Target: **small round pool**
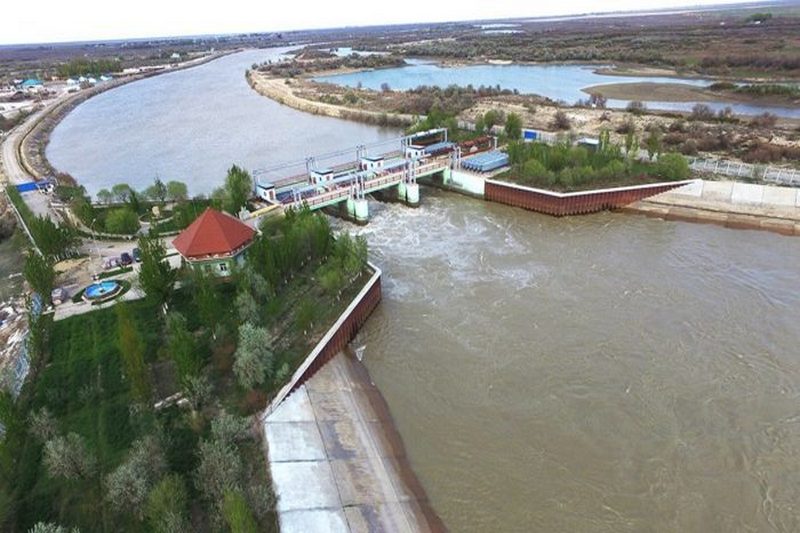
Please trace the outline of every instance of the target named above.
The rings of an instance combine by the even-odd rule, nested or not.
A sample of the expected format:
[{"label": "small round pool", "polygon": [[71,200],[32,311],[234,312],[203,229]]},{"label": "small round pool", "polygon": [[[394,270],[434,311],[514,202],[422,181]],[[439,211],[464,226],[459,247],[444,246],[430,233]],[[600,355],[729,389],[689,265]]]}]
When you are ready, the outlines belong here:
[{"label": "small round pool", "polygon": [[83,299],[90,301],[103,301],[111,298],[118,294],[122,287],[121,282],[114,280],[110,280],[92,284],[86,287],[83,294]]}]

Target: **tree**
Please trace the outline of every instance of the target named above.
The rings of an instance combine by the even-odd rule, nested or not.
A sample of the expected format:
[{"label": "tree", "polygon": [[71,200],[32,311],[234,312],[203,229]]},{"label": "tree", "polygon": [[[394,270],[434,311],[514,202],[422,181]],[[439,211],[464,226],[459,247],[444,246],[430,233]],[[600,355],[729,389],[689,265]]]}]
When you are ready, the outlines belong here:
[{"label": "tree", "polygon": [[29,429],[30,433],[43,442],[46,442],[57,435],[57,420],[53,416],[48,409],[43,407],[30,415]]},{"label": "tree", "polygon": [[233,369],[242,387],[249,390],[263,383],[268,373],[272,371],[273,354],[270,348],[271,340],[269,333],[265,328],[257,327],[249,323],[240,325],[238,344],[235,354]]},{"label": "tree", "polygon": [[80,533],[78,528],[69,529],[63,526],[52,523],[38,522],[27,533]]},{"label": "tree", "polygon": [[188,499],[185,485],[181,477],[176,474],[169,474],[159,481],[148,494],[145,513],[148,522],[153,532],[158,533],[180,533],[191,529],[187,518],[186,511]]},{"label": "tree", "polygon": [[258,305],[250,292],[240,290],[237,294],[234,303],[240,322],[248,322],[254,324],[258,324],[261,319]]},{"label": "tree", "polygon": [[202,493],[210,503],[221,504],[226,491],[239,489],[243,471],[241,458],[233,446],[222,441],[213,439],[200,441],[199,450],[199,463],[195,475],[196,488]]},{"label": "tree", "polygon": [[389,84],[385,82],[383,82],[380,87],[381,91],[381,92],[386,93],[391,92],[391,88]]},{"label": "tree", "polygon": [[55,282],[56,274],[53,265],[53,261],[48,257],[43,256],[31,251],[27,255],[23,269],[24,276],[26,280],[30,285],[34,292],[38,293],[44,300],[49,302],[50,296]]},{"label": "tree", "polygon": [[43,216],[39,216],[30,220],[29,224],[29,228],[36,244],[44,255],[53,258],[58,258],[72,251],[78,245],[80,241],[75,231],[71,228],[54,223],[50,218]]},{"label": "tree", "polygon": [[153,199],[157,200],[161,203],[164,203],[168,193],[166,185],[162,182],[158,176],[157,176],[154,181],[151,192]]},{"label": "tree", "polygon": [[222,508],[223,515],[231,533],[255,533],[259,530],[255,519],[247,501],[241,491],[229,490],[225,492]]},{"label": "tree", "polygon": [[502,112],[497,110],[489,110],[484,114],[483,119],[484,124],[487,132],[491,133],[492,128],[496,125],[503,123],[504,117]]},{"label": "tree", "polygon": [[157,439],[152,436],[147,436],[134,442],[125,461],[107,476],[105,480],[105,496],[115,509],[125,512],[131,512],[139,518],[143,517],[145,509],[145,503],[151,489],[166,468],[166,460]]},{"label": "tree", "polygon": [[645,141],[645,145],[648,153],[649,159],[652,161],[656,156],[660,154],[661,150],[661,135],[659,129],[654,127],[650,131],[648,136]]},{"label": "tree", "polygon": [[134,234],[139,230],[140,226],[138,215],[129,207],[113,209],[107,214],[105,222],[105,228],[109,233],[120,234]]},{"label": "tree", "polygon": [[111,193],[116,200],[120,203],[124,203],[128,201],[132,192],[132,190],[129,185],[122,183],[124,184],[117,184],[112,187]]},{"label": "tree", "polygon": [[252,195],[253,187],[252,179],[247,171],[235,165],[233,165],[229,170],[225,181],[223,203],[224,210],[233,215],[238,216],[240,210],[246,205],[247,201]]},{"label": "tree", "polygon": [[206,377],[202,375],[190,376],[184,380],[183,387],[184,398],[188,401],[193,412],[197,412],[211,397],[213,390],[212,386]]},{"label": "tree", "polygon": [[158,236],[152,232],[147,235],[141,235],[138,240],[138,246],[140,251],[141,261],[138,277],[139,284],[149,299],[161,306],[167,303],[171,297],[177,273],[171,267],[165,256],[166,252],[164,245]]},{"label": "tree", "polygon": [[60,436],[51,439],[46,442],[44,448],[44,462],[51,477],[63,477],[69,479],[87,478],[93,474],[96,462],[94,457],[89,453],[82,437],[75,433],[69,433],[66,437]]},{"label": "tree", "polygon": [[174,202],[182,202],[188,199],[188,192],[187,185],[182,182],[173,180],[166,183],[167,198]]},{"label": "tree", "polygon": [[99,190],[96,194],[98,201],[104,204],[110,204],[114,199],[114,194],[106,188]]},{"label": "tree", "polygon": [[184,316],[176,312],[172,312],[167,315],[167,348],[172,359],[175,363],[179,378],[182,383],[190,377],[198,375],[203,365],[198,353],[198,348],[193,335],[188,329],[186,320]]},{"label": "tree", "polygon": [[506,135],[510,140],[516,140],[520,138],[522,134],[522,119],[518,114],[514,113],[510,113],[506,118],[506,122],[504,127]]},{"label": "tree", "polygon": [[117,315],[119,348],[125,373],[130,383],[131,391],[136,399],[142,402],[148,402],[150,398],[150,385],[144,358],[145,346],[126,305],[122,303],[114,307]]},{"label": "tree", "polygon": [[201,323],[207,330],[213,331],[220,319],[221,315],[219,305],[219,292],[217,288],[216,281],[210,273],[197,269],[190,272],[191,291],[194,306]]}]

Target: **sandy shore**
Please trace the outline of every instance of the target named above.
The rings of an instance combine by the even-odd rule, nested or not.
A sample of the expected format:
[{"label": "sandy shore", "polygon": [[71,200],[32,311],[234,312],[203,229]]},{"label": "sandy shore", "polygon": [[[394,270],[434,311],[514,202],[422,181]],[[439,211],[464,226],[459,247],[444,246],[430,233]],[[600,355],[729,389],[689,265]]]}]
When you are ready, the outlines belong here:
[{"label": "sandy shore", "polygon": [[399,532],[436,532],[445,530],[444,525],[431,508],[424,491],[409,465],[401,438],[394,426],[385,400],[370,379],[365,367],[351,355],[340,353],[293,393],[266,418],[264,425],[271,472],[278,501],[277,506],[282,532],[328,531],[336,532],[386,531]]},{"label": "sandy shore", "polygon": [[640,82],[636,83],[616,83],[595,85],[581,89],[587,94],[597,93],[612,99],[650,101],[681,102],[710,101],[734,103],[749,103],[765,105],[796,105],[791,98],[781,97],[759,97],[723,91],[713,91],[700,87],[687,84],[648,82]]},{"label": "sandy shore", "polygon": [[294,80],[283,78],[273,78],[257,72],[247,71],[247,81],[253,89],[261,95],[298,110],[318,115],[378,124],[389,114],[393,119],[409,124],[414,123],[414,117],[410,115],[394,114],[350,108],[343,106],[314,101],[297,96],[293,90],[292,83],[298,83]]}]

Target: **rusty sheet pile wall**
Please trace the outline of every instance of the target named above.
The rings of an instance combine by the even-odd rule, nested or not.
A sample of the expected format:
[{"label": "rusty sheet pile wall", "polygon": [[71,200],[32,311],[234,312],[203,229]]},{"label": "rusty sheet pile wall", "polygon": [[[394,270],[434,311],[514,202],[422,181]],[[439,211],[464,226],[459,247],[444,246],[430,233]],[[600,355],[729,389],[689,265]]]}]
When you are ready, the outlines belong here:
[{"label": "rusty sheet pile wall", "polygon": [[327,362],[344,348],[356,335],[380,301],[382,296],[381,281],[381,271],[376,266],[370,265],[374,272],[372,276],[348,307],[306,358],[289,381],[277,394],[263,414],[265,416],[281,403],[285,398],[309,379]]},{"label": "rusty sheet pile wall", "polygon": [[485,196],[487,200],[555,216],[561,216],[585,214],[619,208],[634,202],[669,190],[684,185],[689,182],[660,183],[649,185],[608,189],[571,193],[559,193],[515,185],[492,180],[485,180]]}]

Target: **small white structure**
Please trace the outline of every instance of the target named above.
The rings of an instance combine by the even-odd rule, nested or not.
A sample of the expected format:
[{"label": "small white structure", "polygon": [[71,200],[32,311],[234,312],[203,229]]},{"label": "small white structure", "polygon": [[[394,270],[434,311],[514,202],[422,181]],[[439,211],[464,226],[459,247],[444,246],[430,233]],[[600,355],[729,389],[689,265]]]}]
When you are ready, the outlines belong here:
[{"label": "small white structure", "polygon": [[73,78],[70,78],[66,80],[66,84],[69,86],[75,86],[79,85],[79,81]]},{"label": "small white structure", "polygon": [[596,151],[600,148],[600,143],[599,139],[593,138],[585,137],[577,140],[577,145],[582,146],[590,150]]},{"label": "small white structure", "polygon": [[171,54],[170,59],[173,60],[178,61],[181,59],[181,55],[179,53],[175,52],[176,53]]},{"label": "small white structure", "polygon": [[264,183],[259,181],[256,184],[256,195],[260,198],[266,201],[272,202],[276,202],[276,192],[274,184],[268,182]]},{"label": "small white structure", "polygon": [[405,157],[411,159],[422,158],[425,154],[424,150],[424,146],[416,145],[408,145],[405,150]]},{"label": "small white structure", "polygon": [[360,164],[361,170],[370,171],[381,171],[384,167],[384,158],[381,156],[366,156],[361,158]]},{"label": "small white structure", "polygon": [[314,169],[310,170],[310,182],[313,184],[320,184],[325,183],[329,181],[333,178],[333,170],[326,168],[324,169]]}]

